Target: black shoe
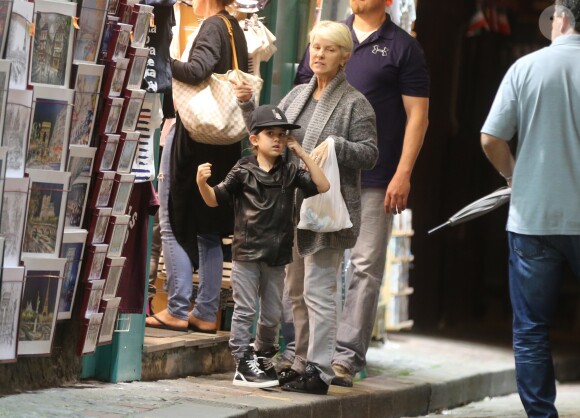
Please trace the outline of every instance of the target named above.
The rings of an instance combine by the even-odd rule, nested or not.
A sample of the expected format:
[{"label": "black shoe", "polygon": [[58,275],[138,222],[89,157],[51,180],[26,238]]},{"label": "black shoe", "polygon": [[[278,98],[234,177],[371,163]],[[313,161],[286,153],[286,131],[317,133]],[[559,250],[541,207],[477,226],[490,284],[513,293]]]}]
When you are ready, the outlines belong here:
[{"label": "black shoe", "polygon": [[317,394],[324,395],[328,393],[329,385],[322,380],[318,371],[313,365],[309,364],[306,369],[306,373],[301,377],[282,386],[283,390],[287,391],[311,394]]},{"label": "black shoe", "polygon": [[280,386],[282,386],[288,383],[296,380],[300,378],[301,376],[298,372],[290,368],[285,368],[278,373],[278,379]]},{"label": "black shoe", "polygon": [[279,381],[278,376],[271,358],[277,353],[277,349],[273,347],[269,350],[263,350],[255,352],[259,368],[262,370],[269,379]]},{"label": "black shoe", "polygon": [[236,370],[233,381],[233,385],[240,386],[258,388],[263,388],[277,386],[278,384],[278,380],[269,378],[260,368],[257,360],[254,354],[251,352],[245,354],[242,358],[235,360],[237,361]]}]

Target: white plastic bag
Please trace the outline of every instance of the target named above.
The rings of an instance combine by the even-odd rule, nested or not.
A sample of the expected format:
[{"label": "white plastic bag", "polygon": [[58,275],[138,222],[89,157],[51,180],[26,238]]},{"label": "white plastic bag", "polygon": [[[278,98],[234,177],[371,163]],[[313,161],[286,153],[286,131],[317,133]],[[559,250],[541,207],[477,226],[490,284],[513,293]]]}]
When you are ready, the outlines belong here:
[{"label": "white plastic bag", "polygon": [[330,184],[330,189],[325,193],[316,195],[312,197],[304,199],[300,211],[300,221],[297,228],[301,229],[305,229],[317,232],[332,232],[353,227],[345,202],[340,189],[340,176],[333,138],[330,137],[325,140],[328,141],[328,155],[321,168],[324,172]]}]

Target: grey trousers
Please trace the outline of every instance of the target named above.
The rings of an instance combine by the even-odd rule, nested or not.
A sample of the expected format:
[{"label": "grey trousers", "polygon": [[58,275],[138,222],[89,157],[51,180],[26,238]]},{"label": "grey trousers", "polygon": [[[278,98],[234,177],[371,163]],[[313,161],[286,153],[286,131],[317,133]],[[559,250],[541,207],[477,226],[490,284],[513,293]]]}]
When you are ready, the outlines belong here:
[{"label": "grey trousers", "polygon": [[335,348],[337,320],[336,295],[337,289],[337,277],[344,250],[328,248],[303,258],[295,257],[293,262],[287,266],[286,284],[288,288],[288,295],[292,303],[295,332],[295,353],[293,369],[300,373],[304,373],[307,363],[311,363],[319,370],[321,379],[330,384],[334,376],[331,363]]},{"label": "grey trousers", "polygon": [[240,358],[248,351],[251,338],[251,329],[255,320],[258,301],[260,310],[254,346],[255,350],[266,350],[272,347],[276,342],[282,307],[282,296],[285,272],[285,266],[277,266],[273,267],[261,262],[233,261],[231,280],[233,291],[234,307],[229,344],[232,353],[236,358]]},{"label": "grey trousers", "polygon": [[362,208],[361,223],[361,231],[357,240],[355,247],[350,250],[350,264],[347,277],[345,302],[338,328],[336,348],[332,364],[339,364],[345,367],[353,374],[364,368],[366,364],[366,354],[371,340],[385,267],[387,247],[392,229],[392,214],[386,214],[384,207],[385,188],[363,188],[361,192],[361,204]]}]

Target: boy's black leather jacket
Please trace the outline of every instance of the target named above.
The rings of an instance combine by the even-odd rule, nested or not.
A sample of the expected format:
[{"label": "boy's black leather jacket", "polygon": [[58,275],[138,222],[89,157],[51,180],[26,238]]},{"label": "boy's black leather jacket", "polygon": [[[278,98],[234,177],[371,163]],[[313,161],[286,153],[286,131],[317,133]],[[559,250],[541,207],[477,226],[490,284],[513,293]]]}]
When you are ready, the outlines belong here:
[{"label": "boy's black leather jacket", "polygon": [[264,262],[271,266],[285,265],[292,261],[292,248],[294,236],[294,194],[296,188],[302,188],[305,198],[319,193],[308,172],[292,163],[287,163],[280,157],[269,173],[259,168],[256,156],[244,157],[233,167],[224,180],[214,188],[219,206],[233,201],[235,218],[232,252],[234,261],[257,261]]}]

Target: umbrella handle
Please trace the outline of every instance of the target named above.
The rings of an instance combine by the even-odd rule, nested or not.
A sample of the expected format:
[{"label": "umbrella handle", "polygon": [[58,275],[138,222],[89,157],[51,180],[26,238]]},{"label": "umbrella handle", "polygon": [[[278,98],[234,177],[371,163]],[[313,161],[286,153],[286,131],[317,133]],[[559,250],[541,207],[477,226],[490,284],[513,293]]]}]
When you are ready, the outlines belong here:
[{"label": "umbrella handle", "polygon": [[451,221],[448,221],[428,231],[428,234],[431,234],[451,224]]}]

